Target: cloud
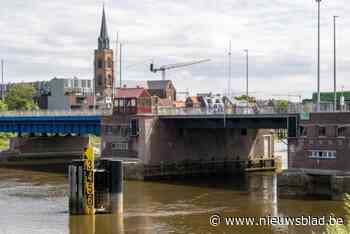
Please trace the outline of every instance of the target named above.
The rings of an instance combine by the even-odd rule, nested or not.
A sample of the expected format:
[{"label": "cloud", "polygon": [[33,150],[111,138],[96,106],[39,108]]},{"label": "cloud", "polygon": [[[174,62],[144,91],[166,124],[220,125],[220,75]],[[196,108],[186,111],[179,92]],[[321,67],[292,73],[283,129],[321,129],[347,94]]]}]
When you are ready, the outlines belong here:
[{"label": "cloud", "polygon": [[[148,0],[141,1],[133,0],[106,1],[106,9],[111,46],[115,47],[116,32],[123,44],[123,78],[128,80],[159,79],[160,75],[149,72],[149,64],[152,58],[157,66],[200,59],[210,58],[211,62],[167,71],[167,77],[173,79],[178,90],[190,89],[192,93],[208,91],[219,92],[227,90],[228,64],[228,41],[232,40],[232,89],[237,93],[245,91],[245,64],[244,49],[249,49],[249,73],[251,93],[271,95],[281,92],[286,93],[297,93],[308,97],[316,88],[316,22],[317,10],[315,1],[297,0],[293,1],[277,0],[264,1],[254,0],[192,0],[164,1]],[[50,79],[55,76],[77,76],[87,78],[93,78],[93,52],[96,47],[101,17],[101,2],[94,0],[29,1],[13,0],[3,2],[0,11],[0,57],[6,61],[5,81],[10,81]],[[332,90],[332,15],[340,15],[337,25],[338,31],[338,84],[350,90],[350,83],[346,82],[346,78],[350,73],[347,56],[349,52],[350,20],[345,17],[350,8],[345,0],[321,1],[321,90]]]}]

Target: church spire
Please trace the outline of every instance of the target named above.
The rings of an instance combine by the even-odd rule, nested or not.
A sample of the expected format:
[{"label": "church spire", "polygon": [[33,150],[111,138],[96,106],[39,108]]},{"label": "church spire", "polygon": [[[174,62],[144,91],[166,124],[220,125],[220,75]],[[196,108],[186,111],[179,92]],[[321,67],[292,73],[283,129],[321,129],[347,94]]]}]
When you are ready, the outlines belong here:
[{"label": "church spire", "polygon": [[105,12],[104,5],[103,7],[102,22],[100,31],[100,35],[98,39],[98,49],[109,49],[109,39],[107,30],[107,26]]}]

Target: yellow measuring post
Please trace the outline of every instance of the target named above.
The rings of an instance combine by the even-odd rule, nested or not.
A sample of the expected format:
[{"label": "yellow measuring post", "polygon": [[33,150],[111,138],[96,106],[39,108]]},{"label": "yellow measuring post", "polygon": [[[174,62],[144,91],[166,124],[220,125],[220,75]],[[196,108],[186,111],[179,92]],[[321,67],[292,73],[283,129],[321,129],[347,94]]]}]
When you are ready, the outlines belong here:
[{"label": "yellow measuring post", "polygon": [[84,169],[85,173],[84,174],[84,192],[85,214],[91,215],[95,214],[94,201],[94,155],[93,148],[90,146],[84,150]]}]

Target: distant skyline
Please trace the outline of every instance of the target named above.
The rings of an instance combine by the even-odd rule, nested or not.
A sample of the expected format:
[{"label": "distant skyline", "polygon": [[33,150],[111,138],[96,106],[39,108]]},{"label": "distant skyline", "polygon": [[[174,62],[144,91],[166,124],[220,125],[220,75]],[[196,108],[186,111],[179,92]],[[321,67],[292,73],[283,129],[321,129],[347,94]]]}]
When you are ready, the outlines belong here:
[{"label": "distant skyline", "polygon": [[[189,90],[194,94],[198,92],[222,92],[227,89],[228,71],[228,54],[229,40],[232,40],[232,91],[236,94],[245,93],[245,58],[244,49],[249,49],[250,71],[250,94],[258,96],[270,96],[287,98],[287,94],[300,95],[304,98],[311,97],[311,93],[316,91],[317,15],[316,1],[299,0],[292,1],[278,0],[263,1],[255,0],[222,0],[218,1],[200,0],[157,1],[153,0],[124,0],[122,1],[105,1],[105,5],[109,35],[111,40],[111,47],[115,49],[116,35],[119,31],[119,38],[123,45],[123,79],[134,80],[150,80],[161,79],[161,73],[154,74],[149,71],[149,63],[153,58],[155,66],[208,58],[211,62],[168,71],[167,78],[171,79],[179,91]],[[13,0],[3,2],[0,11],[0,59],[5,59],[5,82],[47,80],[56,77],[70,77],[93,78],[93,53],[96,48],[102,13],[102,2],[94,0],[29,1]],[[338,91],[343,84],[345,89],[350,90],[350,82],[346,80],[350,73],[349,59],[350,45],[350,21],[346,14],[350,12],[350,6],[343,0],[323,0],[321,4],[321,91],[333,91],[333,81],[332,20],[334,15],[341,16],[337,21],[337,68]]]}]

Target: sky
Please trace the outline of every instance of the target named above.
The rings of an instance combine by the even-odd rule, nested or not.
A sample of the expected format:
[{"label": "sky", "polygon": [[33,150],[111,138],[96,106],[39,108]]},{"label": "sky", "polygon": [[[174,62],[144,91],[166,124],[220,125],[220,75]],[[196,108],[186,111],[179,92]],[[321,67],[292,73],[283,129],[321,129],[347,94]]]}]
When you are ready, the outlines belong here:
[{"label": "sky", "polygon": [[[156,80],[162,78],[160,73],[153,74],[149,70],[149,64],[153,60],[156,67],[163,65],[210,58],[209,62],[167,71],[167,78],[173,81],[178,91],[189,91],[193,94],[200,92],[222,93],[228,91],[229,64],[228,51],[230,39],[232,44],[232,70],[231,89],[234,95],[239,95],[245,92],[246,60],[244,49],[249,49],[249,93],[257,97],[294,98],[298,97],[307,98],[317,89],[317,6],[315,0],[271,0],[267,1],[255,0],[122,0],[104,1],[111,47],[115,48],[117,31],[123,47],[122,56],[122,80]],[[94,0],[67,0],[53,1],[31,0],[13,0],[2,2],[0,10],[0,58],[5,61],[4,82],[47,80],[56,77],[66,77],[93,78],[93,56],[100,28],[103,2]],[[350,44],[350,20],[347,15],[350,11],[350,5],[343,0],[323,0],[321,4],[321,91],[333,91],[333,15],[338,15],[337,24],[337,88],[350,89],[350,82],[346,79],[350,74],[349,58]]]}]

